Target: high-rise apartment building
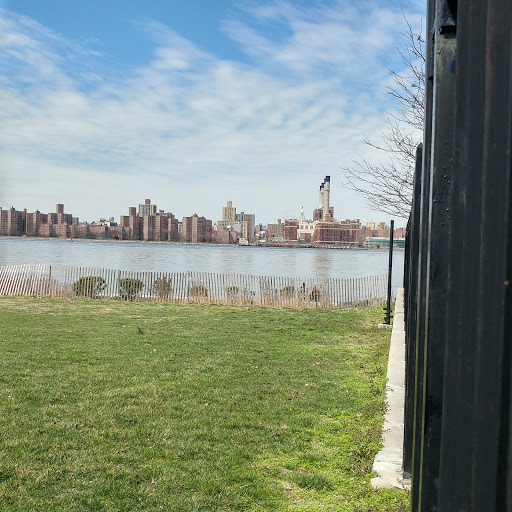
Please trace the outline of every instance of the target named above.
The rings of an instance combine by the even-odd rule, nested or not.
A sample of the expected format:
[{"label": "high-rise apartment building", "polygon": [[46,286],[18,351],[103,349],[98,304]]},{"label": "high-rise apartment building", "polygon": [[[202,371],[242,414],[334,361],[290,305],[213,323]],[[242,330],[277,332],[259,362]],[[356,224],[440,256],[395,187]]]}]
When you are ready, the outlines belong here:
[{"label": "high-rise apartment building", "polygon": [[212,221],[207,219],[204,217],[199,217],[195,214],[190,217],[183,217],[182,224],[182,240],[185,242],[197,243],[204,242],[210,242],[212,237]]},{"label": "high-rise apartment building", "polygon": [[251,242],[255,239],[254,233],[255,225],[255,214],[247,214],[242,212],[237,216],[237,220],[241,225],[241,229],[242,237]]},{"label": "high-rise apartment building", "polygon": [[12,207],[8,210],[4,210],[0,208],[0,235],[5,236],[20,236],[24,235],[31,236],[54,237],[67,237],[72,236],[72,227],[78,225],[78,219],[69,214],[64,214],[64,204],[58,204],[56,208],[56,212],[46,214],[42,214],[38,211],[29,214],[26,209],[19,211]]},{"label": "high-rise apartment building", "polygon": [[[255,214],[246,214],[244,211],[239,214],[236,213],[236,208],[232,206],[232,201],[228,201],[227,206],[222,208],[222,220],[217,221],[217,238],[218,242],[222,243],[226,240],[236,240],[240,238],[244,238],[251,242],[255,239],[254,233],[255,225]],[[231,232],[230,237],[222,232],[226,230]]]},{"label": "high-rise apartment building", "polygon": [[157,206],[151,204],[151,199],[145,199],[145,204],[139,204],[138,215],[135,207],[129,207],[129,216],[121,216],[120,223],[128,232],[126,237],[131,240],[158,241],[178,241],[178,221],[173,214],[162,210],[157,211]]},{"label": "high-rise apartment building", "polygon": [[228,224],[234,224],[236,221],[236,208],[232,206],[232,201],[228,201],[226,207],[223,207],[222,214],[222,221],[227,223]]},{"label": "high-rise apartment building", "polygon": [[156,205],[152,205],[150,199],[145,199],[145,203],[143,204],[139,204],[139,211],[138,215],[141,217],[144,217],[157,214],[156,213]]}]

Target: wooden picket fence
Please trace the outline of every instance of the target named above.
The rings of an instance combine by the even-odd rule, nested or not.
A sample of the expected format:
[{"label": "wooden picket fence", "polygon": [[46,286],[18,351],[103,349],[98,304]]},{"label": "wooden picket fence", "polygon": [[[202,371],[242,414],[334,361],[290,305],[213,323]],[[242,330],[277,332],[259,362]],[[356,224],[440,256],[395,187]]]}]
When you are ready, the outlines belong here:
[{"label": "wooden picket fence", "polygon": [[248,305],[294,308],[348,308],[381,305],[385,301],[387,289],[387,275],[382,275],[348,279],[326,278],[293,278],[256,276],[236,274],[219,274],[195,272],[177,273],[155,272],[139,272],[108,269],[35,264],[0,266],[0,295],[15,296],[30,296],[60,298],[85,297],[96,299],[120,299],[138,301]]}]

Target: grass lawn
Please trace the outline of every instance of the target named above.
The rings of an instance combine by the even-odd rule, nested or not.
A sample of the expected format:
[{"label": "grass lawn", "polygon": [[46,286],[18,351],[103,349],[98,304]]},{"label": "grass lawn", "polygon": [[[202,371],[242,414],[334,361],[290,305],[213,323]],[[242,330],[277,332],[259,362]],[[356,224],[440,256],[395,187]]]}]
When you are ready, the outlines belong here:
[{"label": "grass lawn", "polygon": [[181,305],[82,300],[58,300],[0,297],[0,511],[322,511],[407,511],[410,495],[399,490],[373,490],[370,485],[372,461],[379,448],[384,409],[385,376],[390,332],[377,329],[383,309],[351,310],[286,310],[206,305]]}]

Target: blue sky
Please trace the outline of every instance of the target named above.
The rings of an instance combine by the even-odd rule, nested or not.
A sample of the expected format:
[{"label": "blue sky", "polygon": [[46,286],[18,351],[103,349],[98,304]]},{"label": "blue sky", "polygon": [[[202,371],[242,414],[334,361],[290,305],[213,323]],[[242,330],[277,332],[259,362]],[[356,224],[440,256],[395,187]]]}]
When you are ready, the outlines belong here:
[{"label": "blue sky", "polygon": [[127,214],[127,209],[147,199],[180,218],[195,213],[217,221],[228,199],[238,210],[256,214],[256,221],[264,223],[297,216],[302,205],[309,216],[318,205],[318,188],[325,175],[331,175],[331,201],[337,218],[388,220],[388,216],[368,210],[364,201],[343,187],[343,170],[360,154],[381,159],[362,143],[363,134],[375,140],[385,128],[385,111],[393,108],[384,92],[390,83],[389,68],[400,70],[401,63],[396,48],[401,45],[400,33],[404,28],[402,8],[411,24],[419,23],[425,9],[421,1],[402,2],[371,0],[287,1],[171,0],[122,1],[16,0],[0,2],[0,207],[54,212],[55,203],[65,202],[65,211],[88,221]]}]

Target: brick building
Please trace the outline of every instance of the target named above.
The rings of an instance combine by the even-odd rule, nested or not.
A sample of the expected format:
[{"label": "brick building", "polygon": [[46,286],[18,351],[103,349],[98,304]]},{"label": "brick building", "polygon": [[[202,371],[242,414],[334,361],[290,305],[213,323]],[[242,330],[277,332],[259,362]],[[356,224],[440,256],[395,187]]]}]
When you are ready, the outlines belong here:
[{"label": "brick building", "polygon": [[281,222],[279,218],[277,224],[268,224],[267,229],[266,236],[269,241],[283,241],[285,234],[285,224]]},{"label": "brick building", "polygon": [[130,240],[159,241],[175,241],[179,240],[178,229],[178,221],[173,214],[162,210],[157,211],[156,205],[152,205],[150,199],[145,199],[145,203],[139,205],[138,214],[135,207],[130,207],[127,216],[121,216],[120,221],[120,225],[126,230],[126,238]]},{"label": "brick building", "polygon": [[0,234],[4,236],[16,236],[20,235],[25,234],[24,229],[24,225],[23,212],[17,211],[13,207],[8,210],[0,210]]},{"label": "brick building", "polygon": [[[216,228],[217,243],[225,243],[226,240],[235,241],[230,243],[236,243],[240,238],[244,238],[250,242],[255,241],[255,214],[247,214],[243,212],[236,214],[236,208],[232,206],[232,201],[228,201],[227,206],[222,208],[222,220],[217,221]],[[231,235],[226,235],[225,231],[231,232]]]},{"label": "brick building", "polygon": [[313,212],[313,220],[307,220],[302,207],[299,219],[289,219],[285,220],[284,229],[284,241],[295,242],[299,245],[311,244],[317,246],[322,246],[357,247],[361,245],[362,236],[361,231],[361,225],[359,220],[334,221],[334,208],[329,204],[330,198],[330,176],[326,176],[320,187],[319,198],[319,206]]},{"label": "brick building", "polygon": [[55,213],[42,214],[38,211],[30,213],[25,209],[21,212],[12,207],[8,210],[0,209],[0,236],[22,236],[61,237],[69,237],[73,236],[74,227],[78,225],[78,218],[74,217],[70,214],[64,213],[64,204],[57,204]]},{"label": "brick building", "polygon": [[298,221],[297,219],[286,219],[284,225],[284,237],[285,241],[296,241],[297,239]]},{"label": "brick building", "polygon": [[143,227],[143,217],[138,216],[135,207],[129,207],[127,216],[120,216],[120,224],[124,229],[126,233],[126,239],[131,240],[142,240],[143,234],[142,225]]},{"label": "brick building", "polygon": [[336,245],[344,247],[353,248],[359,247],[361,244],[361,226],[359,220],[345,220],[347,221],[335,222],[318,222],[315,227],[313,241],[318,245]]},{"label": "brick building", "polygon": [[[362,245],[374,247],[378,245],[379,240],[384,241],[383,244],[389,246],[390,228],[385,222],[375,222],[372,220],[361,227],[361,239]],[[405,240],[406,228],[402,227],[403,228],[396,228],[393,235],[395,240],[395,245],[401,245],[396,242]]]},{"label": "brick building", "polygon": [[113,218],[108,222],[104,221],[80,224],[78,218],[64,212],[64,204],[57,204],[56,211],[44,214],[38,210],[30,214],[27,210],[18,211],[13,208],[6,210],[0,209],[0,236],[21,236],[75,238],[168,241],[179,241],[178,221],[173,214],[161,210],[157,212],[156,205],[152,205],[149,199],[146,199],[145,204],[139,206],[139,216],[135,207],[130,207],[128,216],[121,216],[120,225],[113,224]]},{"label": "brick building", "polygon": [[212,238],[212,221],[207,219],[204,217],[199,217],[195,214],[190,217],[183,217],[181,230],[182,241],[194,243],[206,242],[210,242]]}]

